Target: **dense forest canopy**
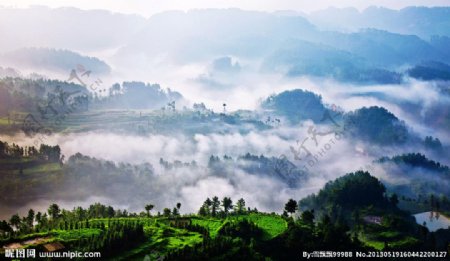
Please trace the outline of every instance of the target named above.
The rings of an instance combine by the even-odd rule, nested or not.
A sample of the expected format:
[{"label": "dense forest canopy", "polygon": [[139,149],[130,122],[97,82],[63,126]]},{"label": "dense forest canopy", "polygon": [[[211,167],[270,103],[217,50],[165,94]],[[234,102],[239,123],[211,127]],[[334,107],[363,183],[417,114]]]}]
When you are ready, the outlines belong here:
[{"label": "dense forest canopy", "polygon": [[407,142],[410,136],[406,125],[393,114],[384,108],[382,107],[375,106],[370,108],[365,107],[349,113],[345,117],[345,123],[357,136],[374,143],[386,145],[393,144],[403,144]]},{"label": "dense forest canopy", "polygon": [[283,92],[279,94],[270,96],[262,103],[262,107],[265,109],[274,111],[275,113],[285,117],[289,119],[293,123],[297,123],[302,120],[311,119],[318,122],[318,121],[322,120],[324,113],[326,110],[322,102],[322,97],[312,92],[299,89],[295,90]]}]

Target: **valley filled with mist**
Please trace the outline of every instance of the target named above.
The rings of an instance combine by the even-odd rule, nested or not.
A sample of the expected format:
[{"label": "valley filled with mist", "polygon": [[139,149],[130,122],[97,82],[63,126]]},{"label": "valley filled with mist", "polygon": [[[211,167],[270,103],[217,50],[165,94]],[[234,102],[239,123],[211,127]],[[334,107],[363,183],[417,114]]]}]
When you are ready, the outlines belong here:
[{"label": "valley filled with mist", "polygon": [[[29,208],[45,213],[49,205],[55,203],[65,209],[86,208],[98,202],[139,214],[150,201],[154,212],[161,212],[178,202],[182,207],[179,214],[187,215],[198,212],[207,197],[230,198],[235,202],[241,198],[257,211],[282,215],[290,198],[298,202],[298,216],[304,223],[308,218],[301,214],[311,210],[317,219],[328,214],[333,222],[345,220],[355,213],[382,216],[383,211],[408,220],[410,226],[396,239],[370,239],[354,232],[367,246],[382,249],[376,242],[407,241],[399,250],[419,245],[429,247],[427,236],[419,239],[419,226],[408,218],[413,214],[429,211],[440,211],[445,215],[450,214],[450,15],[450,7],[412,7],[396,10],[372,6],[364,10],[331,8],[307,14],[294,11],[261,12],[236,9],[202,9],[162,12],[149,17],[98,10],[34,6],[27,8],[0,7],[0,124],[0,219],[9,220],[12,215],[27,215]],[[328,194],[346,187],[356,195],[362,191],[350,185],[375,186],[368,177],[356,178],[348,173],[368,173],[382,184],[380,198],[368,199],[381,203],[358,213],[365,203],[355,202],[351,208]],[[436,250],[448,247],[448,229],[437,236]],[[261,248],[256,252],[278,259]]]}]

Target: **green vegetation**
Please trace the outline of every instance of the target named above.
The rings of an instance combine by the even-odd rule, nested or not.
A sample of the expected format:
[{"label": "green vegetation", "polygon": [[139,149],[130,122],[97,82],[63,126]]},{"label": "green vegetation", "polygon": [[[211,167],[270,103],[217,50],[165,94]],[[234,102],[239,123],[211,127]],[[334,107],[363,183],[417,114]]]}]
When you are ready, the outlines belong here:
[{"label": "green vegetation", "polygon": [[92,228],[81,228],[83,229],[69,230],[55,230],[51,232],[55,234],[54,235],[53,240],[55,240],[63,242],[67,242],[79,240],[84,238],[88,238],[94,236],[98,236],[102,233],[102,229]]},{"label": "green vegetation", "polygon": [[352,211],[366,207],[371,206],[385,209],[391,207],[389,202],[385,195],[386,190],[383,184],[377,179],[371,176],[368,172],[358,171],[359,172],[349,174],[333,181],[328,182],[323,189],[321,189],[317,195],[313,194],[305,198],[300,201],[300,209],[313,209],[322,213],[334,216],[338,219],[349,217],[344,212]]},{"label": "green vegetation", "polygon": [[[125,131],[135,134],[161,133],[165,134],[182,131],[186,133],[210,133],[218,130],[217,121],[232,125],[245,131],[251,130],[248,125],[261,129],[270,128],[254,115],[250,117],[244,113],[236,112],[228,114],[216,113],[208,109],[202,104],[195,104],[192,109],[185,108],[181,109],[176,107],[176,102],[183,98],[180,94],[169,89],[163,91],[158,84],[147,84],[140,82],[125,82],[121,84],[114,84],[110,90],[109,95],[100,97],[97,92],[93,94],[84,86],[72,83],[49,80],[35,80],[16,78],[5,78],[0,80],[0,131],[13,134],[22,131],[29,135],[45,135],[49,133],[64,133],[83,132],[106,129],[119,132]],[[182,126],[182,129],[174,128],[174,122],[178,127]]]},{"label": "green vegetation", "polygon": [[287,223],[285,219],[278,215],[273,215],[262,213],[251,213],[244,215],[236,215],[230,216],[224,220],[223,219],[205,218],[200,218],[198,217],[192,218],[192,225],[198,225],[207,229],[211,237],[214,238],[217,236],[220,230],[226,222],[231,221],[240,221],[245,220],[249,221],[253,223],[257,226],[262,229],[263,233],[263,239],[268,240],[272,239],[284,232],[287,228]]},{"label": "green vegetation", "polygon": [[400,120],[393,114],[384,108],[382,107],[373,106],[368,108],[364,107],[353,112],[346,114],[344,118],[345,125],[348,130],[357,137],[375,144],[387,145],[404,144],[411,137],[404,122]]},{"label": "green vegetation", "polygon": [[1,178],[0,187],[0,192],[2,196],[0,199],[0,204],[8,203],[13,204],[15,203],[20,204],[30,198],[35,197],[41,197],[55,193],[54,195],[64,194],[64,190],[56,191],[49,189],[50,185],[58,186],[61,182],[63,170],[62,160],[65,158],[61,155],[59,146],[53,146],[41,145],[38,149],[33,146],[27,147],[21,147],[15,144],[10,144],[0,141],[0,174]]},{"label": "green vegetation", "polygon": [[[401,200],[394,194],[387,196],[385,186],[367,172],[358,172],[349,174],[326,184],[324,188],[316,195],[312,195],[300,201],[300,208],[303,210],[313,209],[318,216],[322,216],[329,217],[336,222],[351,225],[350,233],[354,235],[365,246],[374,248],[378,250],[395,249],[399,250],[416,249],[425,249],[431,245],[433,234],[428,232],[425,227],[417,225],[414,219],[410,214],[399,209],[397,206]],[[435,209],[438,201],[435,197],[430,197]]]},{"label": "green vegetation", "polygon": [[[16,215],[11,218],[10,222],[2,222],[1,229],[3,237],[1,242],[5,245],[13,243],[20,244],[25,248],[30,247],[41,248],[44,243],[59,242],[69,249],[83,251],[99,251],[108,253],[106,257],[114,255],[114,259],[121,260],[129,260],[142,259],[145,255],[157,253],[160,255],[176,257],[181,249],[196,249],[206,241],[211,241],[211,247],[225,239],[222,238],[234,236],[245,237],[249,235],[241,229],[234,230],[235,226],[245,224],[254,228],[265,241],[271,239],[285,231],[287,227],[285,220],[281,216],[258,213],[250,213],[246,215],[228,212],[228,217],[220,218],[193,216],[180,217],[172,212],[168,217],[159,215],[148,217],[149,213],[136,214],[114,209],[97,203],[86,209],[78,207],[70,211],[60,209],[58,205],[52,204],[43,215],[40,211],[36,214],[31,209],[28,217],[21,219]],[[115,240],[123,241],[122,231],[130,230],[130,233],[139,233],[133,229],[142,227],[143,237],[133,237],[135,243],[131,242],[127,243],[125,248],[111,247]],[[224,210],[217,209],[217,215],[224,215]],[[33,219],[37,224],[32,226],[28,219]],[[35,242],[30,246],[24,242]],[[210,230],[214,236],[210,237]],[[15,232],[11,228],[16,228]]]},{"label": "green vegetation", "polygon": [[418,153],[411,153],[395,156],[390,158],[385,156],[377,161],[381,163],[392,162],[396,164],[404,164],[413,167],[420,167],[429,170],[443,173],[449,175],[450,173],[450,169],[448,166],[442,165],[438,162],[428,159],[425,155]]},{"label": "green vegetation", "polygon": [[210,236],[213,238],[217,236],[219,230],[223,224],[223,221],[219,219],[215,219],[199,218],[193,218],[192,220],[192,224],[195,225],[197,225],[206,228],[209,232]]},{"label": "green vegetation", "polygon": [[262,103],[262,107],[268,110],[272,110],[277,114],[281,116],[287,117],[292,123],[298,123],[302,120],[311,119],[316,122],[321,121],[326,110],[322,102],[322,97],[315,94],[309,91],[297,89],[290,91],[285,91],[277,95],[273,95],[269,97]]},{"label": "green vegetation", "polygon": [[[163,257],[167,260],[263,260],[268,258],[272,260],[288,260],[298,257],[298,251],[316,251],[320,249],[340,251],[351,250],[441,250],[448,235],[444,233],[429,233],[425,227],[417,225],[409,215],[396,207],[399,201],[396,195],[387,196],[384,185],[365,171],[348,174],[329,183],[316,195],[312,195],[298,202],[292,199],[286,203],[284,215],[261,213],[255,208],[246,207],[245,200],[241,198],[234,202],[231,198],[225,197],[221,199],[215,196],[204,201],[197,214],[180,215],[181,204],[177,203],[173,209],[165,208],[162,214],[151,213],[156,205],[150,203],[145,205],[141,213],[133,213],[96,203],[87,208],[77,207],[72,210],[61,209],[57,204],[51,204],[46,212],[36,212],[31,208],[26,216],[13,215],[9,220],[0,221],[0,243],[6,247],[11,244],[24,248],[43,249],[43,245],[50,243],[61,244],[65,250],[84,251],[101,251],[103,259],[126,260],[141,260],[147,256],[154,258]],[[430,200],[438,202],[433,196]]]},{"label": "green vegetation", "polygon": [[284,232],[287,228],[287,223],[285,219],[278,215],[272,215],[261,213],[251,213],[247,215],[237,216],[236,219],[239,220],[247,220],[255,224],[262,229],[264,233],[263,235],[263,239],[268,240],[272,239],[278,236]]},{"label": "green vegetation", "polygon": [[49,163],[47,164],[43,164],[33,167],[29,168],[24,170],[24,174],[27,175],[27,174],[40,173],[47,173],[61,170],[61,165],[58,163]]}]

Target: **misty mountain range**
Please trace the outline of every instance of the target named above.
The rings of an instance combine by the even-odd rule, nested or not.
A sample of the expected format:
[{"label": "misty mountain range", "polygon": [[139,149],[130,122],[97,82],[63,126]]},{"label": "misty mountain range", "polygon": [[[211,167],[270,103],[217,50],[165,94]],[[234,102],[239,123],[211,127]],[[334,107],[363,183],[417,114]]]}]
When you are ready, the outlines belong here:
[{"label": "misty mountain range", "polygon": [[92,74],[101,75],[106,75],[111,72],[111,68],[104,62],[94,57],[87,57],[71,51],[58,49],[36,48],[24,48],[11,51],[0,55],[0,63],[5,64],[26,70],[42,70],[53,71],[67,74],[68,79],[71,71],[71,70],[76,69],[78,65],[82,65],[90,70]]},{"label": "misty mountain range", "polygon": [[[450,23],[449,8],[436,8],[412,7],[396,11],[383,8],[369,8],[361,12],[351,9],[329,9],[313,13],[307,16],[280,12],[268,13],[230,9],[195,10],[187,12],[174,11],[157,14],[147,19],[138,16],[114,14],[103,11],[84,11],[72,8],[51,9],[43,7],[34,7],[26,9],[0,9],[1,33],[9,40],[1,43],[3,66],[15,61],[19,70],[23,67],[38,67],[37,63],[46,68],[66,70],[74,64],[81,64],[100,73],[109,73],[110,67],[95,58],[82,58],[66,50],[74,51],[88,56],[97,55],[111,66],[149,66],[159,61],[180,64],[186,64],[210,61],[211,57],[231,56],[260,63],[259,69],[282,73],[292,77],[305,76],[327,77],[344,82],[371,84],[399,84],[407,77],[423,80],[447,80],[449,71],[447,63],[450,57],[448,49],[450,39],[446,28]],[[432,77],[424,77],[416,70],[423,70],[422,63],[433,64],[442,64]],[[22,49],[37,46],[54,49]],[[24,17],[34,25],[22,22]],[[21,39],[19,44],[14,39]]]}]

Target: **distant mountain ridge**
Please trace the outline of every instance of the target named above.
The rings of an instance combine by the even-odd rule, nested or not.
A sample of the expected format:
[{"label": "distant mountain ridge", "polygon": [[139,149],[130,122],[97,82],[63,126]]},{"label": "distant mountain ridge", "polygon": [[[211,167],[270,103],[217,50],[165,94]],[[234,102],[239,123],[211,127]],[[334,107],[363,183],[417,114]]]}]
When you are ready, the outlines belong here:
[{"label": "distant mountain ridge", "polygon": [[362,28],[374,28],[402,34],[414,34],[427,40],[434,35],[450,36],[450,32],[448,28],[450,24],[450,7],[408,7],[398,10],[394,10],[382,7],[376,7],[372,6],[360,12],[354,8],[330,8],[311,13],[307,18],[313,23],[321,27],[338,30],[358,30]]},{"label": "distant mountain ridge", "polygon": [[[427,61],[446,63],[450,60],[449,44],[450,40],[450,7],[437,8],[411,7],[398,10],[371,7],[361,12],[351,9],[329,9],[307,15],[296,13],[246,11],[238,9],[215,9],[193,10],[185,12],[171,11],[156,14],[147,19],[132,15],[114,14],[104,11],[86,11],[73,8],[54,9],[39,7],[24,9],[0,9],[0,30],[9,41],[0,42],[0,49],[10,52],[15,49],[33,46],[42,46],[46,48],[62,48],[89,53],[108,50],[108,59],[112,66],[155,66],[154,61],[179,65],[195,63],[210,63],[219,57],[235,57],[239,60],[248,60],[263,65],[260,69],[265,72],[282,73],[289,77],[308,76],[330,78],[337,81],[361,84],[398,84],[403,82],[407,69]],[[436,77],[419,77],[423,80],[435,80]],[[23,22],[25,17],[34,23]],[[9,63],[0,65],[10,67]],[[65,62],[58,61],[58,66]]]},{"label": "distant mountain ridge", "polygon": [[72,51],[59,49],[41,48],[24,48],[5,53],[0,55],[0,64],[9,65],[7,66],[13,65],[18,68],[22,69],[37,70],[47,70],[59,72],[65,72],[69,78],[71,70],[75,69],[80,65],[95,74],[100,75],[110,74],[111,70],[111,67],[103,61],[97,58],[82,55]]}]

